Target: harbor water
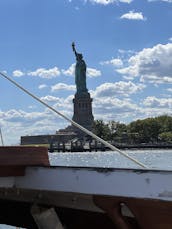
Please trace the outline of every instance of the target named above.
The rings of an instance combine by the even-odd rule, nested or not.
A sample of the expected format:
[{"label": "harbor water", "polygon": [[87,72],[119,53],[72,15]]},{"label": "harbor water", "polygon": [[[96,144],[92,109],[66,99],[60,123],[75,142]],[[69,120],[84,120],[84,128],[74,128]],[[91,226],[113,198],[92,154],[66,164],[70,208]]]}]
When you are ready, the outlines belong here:
[{"label": "harbor water", "polygon": [[[105,152],[101,152],[71,153],[55,153],[49,154],[50,162],[52,166],[68,166],[89,167],[93,167],[116,168],[140,168],[140,166],[139,166],[130,160],[118,153],[118,152],[107,151]],[[159,169],[172,170],[172,149],[151,149],[137,150],[132,149],[128,150],[122,150],[123,152],[128,154],[130,156],[146,165],[148,168]]]},{"label": "harbor water", "polygon": [[[116,168],[140,168],[139,166],[123,156],[116,152],[108,151],[106,152],[102,152],[70,153],[49,153],[50,162],[52,166],[67,166],[88,167],[93,167]],[[131,149],[133,150],[122,150],[130,156],[138,160],[147,166],[147,167],[151,169],[155,169],[172,170],[172,149],[157,149],[137,150]],[[16,229],[16,227],[14,227],[6,225],[0,225],[0,229]]]}]

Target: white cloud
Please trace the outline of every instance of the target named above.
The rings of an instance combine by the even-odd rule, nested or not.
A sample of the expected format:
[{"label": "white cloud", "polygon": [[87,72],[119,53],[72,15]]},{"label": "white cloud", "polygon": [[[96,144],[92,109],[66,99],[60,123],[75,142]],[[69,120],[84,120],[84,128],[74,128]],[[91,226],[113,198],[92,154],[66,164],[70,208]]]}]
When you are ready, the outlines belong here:
[{"label": "white cloud", "polygon": [[128,99],[120,99],[113,97],[96,97],[94,98],[93,99],[93,107],[94,115],[96,119],[102,119],[102,117],[105,121],[110,120],[114,120],[122,122],[130,122],[138,119],[142,119],[150,117],[154,117],[166,114],[167,115],[172,115],[172,99],[159,99],[155,97],[147,97],[143,102],[138,105],[136,104],[131,100],[127,98]]},{"label": "white cloud", "polygon": [[92,3],[106,5],[114,3],[121,3],[119,2],[124,3],[128,3],[128,4],[132,2],[134,0],[84,0],[86,1],[90,1]]},{"label": "white cloud", "polygon": [[74,76],[75,72],[75,63],[74,63],[66,70],[62,69],[62,73],[65,75],[70,76]]},{"label": "white cloud", "polygon": [[125,3],[129,3],[128,4],[132,2],[134,0],[119,0],[119,2]]},{"label": "white cloud", "polygon": [[73,105],[73,102],[72,101],[74,97],[75,96],[71,95],[66,98],[61,97],[61,98],[49,95],[43,97],[41,97],[41,100],[45,102],[46,103],[51,103],[51,106],[54,106],[52,107],[58,110],[62,110],[62,113],[68,113],[68,115],[69,115]]},{"label": "white cloud", "polygon": [[52,92],[62,90],[75,91],[76,90],[76,86],[74,85],[68,85],[63,83],[59,83],[57,84],[56,84],[52,86],[51,85],[51,90]]},{"label": "white cloud", "polygon": [[164,84],[162,83],[172,84],[172,78],[170,77],[165,77],[167,76],[161,77],[160,77],[156,75],[143,75],[142,77],[141,75],[140,81],[144,83],[147,82],[158,84]]},{"label": "white cloud", "polygon": [[130,54],[130,55],[135,53],[135,51],[134,50],[130,50],[118,49],[118,52],[122,54]]},{"label": "white cloud", "polygon": [[37,76],[42,78],[46,78],[49,79],[54,78],[60,75],[60,69],[59,71],[58,67],[55,67],[50,69],[40,68],[34,71],[26,73],[28,74],[26,75],[33,76]]},{"label": "white cloud", "polygon": [[57,102],[61,101],[61,99],[57,97],[49,95],[45,96],[40,98],[40,99],[45,102]]},{"label": "white cloud", "polygon": [[130,11],[127,13],[122,15],[120,18],[121,19],[136,20],[145,20],[147,19],[143,16],[142,12],[138,12]]},{"label": "white cloud", "polygon": [[43,89],[48,87],[47,86],[46,84],[42,84],[38,86],[39,89]]},{"label": "white cloud", "polygon": [[72,95],[70,95],[66,98],[60,98],[58,102],[55,103],[53,107],[59,109],[57,110],[61,109],[63,113],[67,115],[67,116],[71,115],[72,116],[73,103],[73,99],[75,97]]},{"label": "white cloud", "polygon": [[93,68],[87,68],[87,73],[88,77],[93,78],[91,77],[96,77],[101,76],[101,71]]},{"label": "white cloud", "polygon": [[100,62],[101,65],[110,64],[114,66],[115,67],[122,67],[123,65],[123,61],[119,58],[113,58],[113,59],[106,61]]},{"label": "white cloud", "polygon": [[160,1],[165,2],[172,3],[172,0],[148,0],[148,2]]},{"label": "white cloud", "polygon": [[169,41],[172,42],[172,37],[171,38],[170,36]]},{"label": "white cloud", "polygon": [[24,73],[20,70],[14,70],[16,71],[12,71],[14,72],[12,73],[14,77],[20,77],[24,75]]},{"label": "white cloud", "polygon": [[120,99],[113,97],[106,97],[104,98],[100,97],[96,97],[95,99],[94,97],[93,109],[96,120],[97,119],[112,120],[118,120],[123,121],[127,118],[132,117],[138,112],[136,111],[140,109],[139,108],[136,104],[132,103],[129,99]]},{"label": "white cloud", "polygon": [[168,92],[172,92],[172,88],[168,88],[167,90]]},{"label": "white cloud", "polygon": [[145,100],[144,98],[143,104],[148,107],[157,108],[165,108],[169,109],[167,108],[171,109],[172,107],[172,98],[158,98],[154,96],[151,96],[147,97]]},{"label": "white cloud", "polygon": [[151,48],[146,48],[139,52],[135,55],[131,56],[128,61],[128,67],[123,68],[115,70],[117,71],[117,72],[126,76],[132,77],[136,77],[140,76],[141,83],[142,82],[159,83],[172,83],[172,57],[171,59],[172,53],[172,43],[170,43],[163,45],[164,44],[159,44]]},{"label": "white cloud", "polygon": [[16,110],[12,109],[14,110],[9,110],[2,112],[1,110],[0,115],[0,122],[3,134],[5,144],[9,145],[12,144],[20,144],[20,137],[26,135],[51,134],[55,134],[55,131],[60,128],[64,128],[64,127],[69,124],[64,120],[63,121],[60,117],[49,110],[47,109],[41,112],[27,112],[20,110]]},{"label": "white cloud", "polygon": [[118,95],[123,96],[128,96],[132,94],[135,94],[141,91],[145,88],[145,85],[141,84],[135,84],[132,82],[118,81],[120,82],[112,83],[105,83],[101,85],[96,88],[95,92],[93,92],[94,96],[97,97],[114,97]]}]

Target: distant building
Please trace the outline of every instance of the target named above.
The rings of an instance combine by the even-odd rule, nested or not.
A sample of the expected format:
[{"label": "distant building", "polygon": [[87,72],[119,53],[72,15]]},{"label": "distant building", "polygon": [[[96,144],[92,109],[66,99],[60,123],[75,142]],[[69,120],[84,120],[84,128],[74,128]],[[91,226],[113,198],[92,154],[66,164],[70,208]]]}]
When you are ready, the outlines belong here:
[{"label": "distant building", "polygon": [[76,138],[76,133],[72,132],[58,132],[57,134],[43,135],[27,136],[21,136],[21,145],[48,145],[54,143],[63,142],[65,143],[72,140],[72,139]]}]

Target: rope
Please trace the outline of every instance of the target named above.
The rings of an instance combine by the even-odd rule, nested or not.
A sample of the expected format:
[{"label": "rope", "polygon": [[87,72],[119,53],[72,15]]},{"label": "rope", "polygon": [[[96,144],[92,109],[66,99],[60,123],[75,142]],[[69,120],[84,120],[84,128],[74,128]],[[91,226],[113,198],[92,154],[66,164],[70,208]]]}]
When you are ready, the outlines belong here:
[{"label": "rope", "polygon": [[135,159],[130,156],[126,153],[123,152],[116,147],[112,145],[104,140],[97,136],[93,133],[82,126],[75,122],[69,118],[52,107],[50,106],[46,103],[33,94],[31,93],[20,85],[3,73],[1,71],[0,74],[2,76],[16,86],[29,95],[36,100],[44,105],[57,114],[62,117],[66,120],[73,124],[73,125],[81,130],[91,136],[95,139],[102,143],[106,146],[110,148],[111,150],[116,151],[122,155],[140,166],[144,168],[148,168],[147,166]]}]

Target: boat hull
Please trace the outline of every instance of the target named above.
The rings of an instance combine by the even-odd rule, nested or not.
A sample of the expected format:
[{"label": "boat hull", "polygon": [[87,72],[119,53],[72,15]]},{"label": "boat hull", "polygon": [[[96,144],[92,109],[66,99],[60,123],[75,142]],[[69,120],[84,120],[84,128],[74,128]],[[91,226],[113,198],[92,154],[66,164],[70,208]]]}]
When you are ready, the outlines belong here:
[{"label": "boat hull", "polygon": [[[6,214],[13,215],[17,218],[22,216],[23,222],[19,225],[16,222],[13,218],[8,217],[9,224],[33,228],[35,226],[29,224],[34,223],[30,210],[31,206],[36,204],[45,208],[54,207],[63,224],[70,228],[119,228],[123,229],[127,228],[160,229],[168,229],[172,228],[172,171],[128,169],[86,168],[66,167],[40,167],[34,166],[25,168],[25,176],[9,177],[0,177],[0,200],[6,204],[1,204],[1,214],[7,219]],[[12,213],[13,205],[15,210]],[[31,216],[32,220],[28,220]],[[25,209],[22,214],[22,209]]]}]

